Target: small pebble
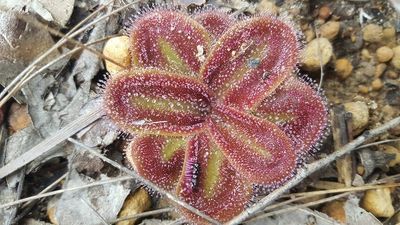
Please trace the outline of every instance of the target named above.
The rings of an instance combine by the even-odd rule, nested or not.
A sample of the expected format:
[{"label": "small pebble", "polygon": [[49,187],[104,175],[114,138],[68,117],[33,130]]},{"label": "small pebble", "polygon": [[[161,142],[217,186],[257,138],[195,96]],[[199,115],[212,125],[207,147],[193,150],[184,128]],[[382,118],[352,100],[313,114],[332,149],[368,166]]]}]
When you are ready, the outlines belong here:
[{"label": "small pebble", "polygon": [[386,105],[382,107],[382,113],[383,121],[388,121],[392,119],[397,116],[397,113],[400,113],[395,107],[388,105]]},{"label": "small pebble", "polygon": [[394,54],[392,49],[386,46],[384,46],[379,48],[378,48],[376,52],[376,56],[378,61],[383,63],[388,61],[391,60]]},{"label": "small pebble", "polygon": [[383,83],[381,79],[377,78],[378,79],[374,79],[371,84],[371,86],[372,90],[377,91],[378,91],[383,87]]},{"label": "small pebble", "polygon": [[308,43],[314,39],[315,37],[315,33],[312,29],[308,29],[303,32],[305,37],[306,43]]},{"label": "small pebble", "polygon": [[374,43],[379,42],[382,40],[383,36],[383,29],[381,26],[374,24],[369,24],[365,26],[363,30],[363,39],[368,42]]},{"label": "small pebble", "polygon": [[332,56],[333,52],[333,48],[331,44],[328,39],[324,38],[317,38],[308,43],[303,51],[301,61],[302,59],[303,68],[308,71],[314,71],[319,70],[322,62],[322,67],[328,63]]},{"label": "small pebble", "polygon": [[366,191],[363,200],[362,198],[361,206],[368,211],[377,217],[391,217],[395,212],[394,208],[392,204],[392,200],[390,190],[389,188],[381,188],[377,189],[373,189],[369,190]]},{"label": "small pebble", "polygon": [[346,103],[345,102],[344,107],[346,111],[352,113],[352,126],[353,134],[356,135],[360,134],[367,126],[369,121],[369,110],[367,104],[364,102],[358,101],[356,102],[352,102]]},{"label": "small pebble", "polygon": [[400,164],[400,151],[396,148],[390,145],[380,145],[379,148],[383,151],[388,154],[393,154],[395,158],[390,161],[389,162],[389,167],[393,167],[399,164]]},{"label": "small pebble", "polygon": [[[124,204],[119,214],[119,217],[123,217],[132,216],[147,211],[151,206],[151,198],[147,191],[145,189],[141,188],[134,193],[135,194],[130,194],[125,200]],[[135,224],[136,220],[137,219],[133,219],[131,220],[127,220],[116,223],[116,225],[131,225]]]},{"label": "small pebble", "polygon": [[362,165],[357,165],[356,170],[358,175],[363,176],[365,172],[365,167]]},{"label": "small pebble", "polygon": [[336,38],[339,32],[340,28],[340,22],[334,21],[328,21],[328,22],[324,24],[320,27],[320,31],[321,37],[324,37],[330,40],[332,40]]},{"label": "small pebble", "polygon": [[368,94],[369,92],[369,88],[367,86],[363,85],[359,85],[358,87],[358,91],[362,94]]},{"label": "small pebble", "polygon": [[383,37],[384,39],[388,39],[395,38],[396,36],[396,31],[394,27],[387,27],[383,29]]},{"label": "small pebble", "polygon": [[326,203],[322,209],[322,212],[326,213],[327,215],[340,222],[344,224],[346,224],[346,215],[344,207],[345,203],[346,202],[335,200],[337,201],[334,201]]},{"label": "small pebble", "polygon": [[385,77],[386,77],[390,79],[398,79],[399,76],[398,73],[392,70],[389,70],[385,72]]},{"label": "small pebble", "polygon": [[388,27],[383,29],[383,34],[382,43],[390,47],[395,47],[396,43],[396,31],[394,27]]},{"label": "small pebble", "polygon": [[349,77],[350,74],[352,73],[353,67],[351,63],[348,59],[344,58],[336,60],[335,65],[335,70],[337,74],[341,79],[345,79]]},{"label": "small pebble", "polygon": [[[124,66],[127,69],[130,65],[130,60],[129,48],[130,42],[129,37],[125,36],[118,36],[120,37],[115,37],[108,40],[105,45],[103,50],[103,54]],[[112,74],[119,72],[119,71],[125,69],[109,61],[105,60],[106,69]]]},{"label": "small pebble", "polygon": [[273,15],[277,15],[279,11],[279,9],[275,4],[275,3],[270,0],[261,0],[257,5],[255,9],[256,12],[261,13],[269,13]]},{"label": "small pebble", "polygon": [[386,70],[387,66],[385,63],[381,63],[377,65],[376,64],[375,71],[375,75],[374,73],[375,78],[377,78],[381,77],[385,70]]},{"label": "small pebble", "polygon": [[331,16],[332,12],[329,6],[325,5],[323,6],[319,9],[318,16],[321,19],[325,20],[327,19]]},{"label": "small pebble", "polygon": [[392,58],[391,63],[396,69],[400,69],[400,46],[395,46],[397,47],[393,48],[393,53],[394,53]]},{"label": "small pebble", "polygon": [[369,61],[372,57],[368,49],[362,49],[361,52],[361,59],[364,61]]}]

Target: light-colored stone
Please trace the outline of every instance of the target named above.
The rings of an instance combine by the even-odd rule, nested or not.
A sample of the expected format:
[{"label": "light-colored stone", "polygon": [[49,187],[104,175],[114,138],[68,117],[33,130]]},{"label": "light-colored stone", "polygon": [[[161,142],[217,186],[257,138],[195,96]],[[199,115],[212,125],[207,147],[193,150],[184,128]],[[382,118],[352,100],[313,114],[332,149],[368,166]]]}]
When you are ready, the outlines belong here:
[{"label": "light-colored stone", "polygon": [[384,85],[381,79],[377,78],[378,79],[374,79],[371,83],[371,86],[372,90],[377,91],[379,91],[383,86]]},{"label": "light-colored stone", "polygon": [[389,154],[393,154],[395,158],[393,160],[389,161],[389,167],[393,167],[399,164],[400,164],[400,150],[390,145],[381,145],[378,147],[386,153]]},{"label": "light-colored stone", "polygon": [[302,54],[302,60],[303,68],[306,70],[311,71],[315,71],[319,69],[320,69],[321,63],[323,67],[324,66],[328,63],[332,56],[333,52],[333,48],[329,40],[325,38],[318,38],[311,41],[311,42],[307,44]]},{"label": "light-colored stone", "polygon": [[381,77],[385,70],[386,70],[387,66],[385,63],[381,63],[377,65],[376,64],[374,77],[377,78]]},{"label": "light-colored stone", "polygon": [[369,110],[367,104],[363,102],[359,101],[355,102],[353,102],[345,103],[344,106],[346,111],[352,113],[352,126],[353,134],[356,135],[360,134],[367,126],[369,121]]},{"label": "light-colored stone", "polygon": [[374,24],[369,24],[365,26],[363,30],[363,39],[368,42],[374,43],[379,42],[382,40],[383,36],[383,29],[381,26]]},{"label": "light-colored stone", "polygon": [[390,79],[398,79],[399,75],[398,73],[392,70],[389,70],[385,72],[385,76]]},{"label": "light-colored stone", "polygon": [[352,74],[353,67],[351,63],[348,59],[344,58],[336,60],[335,65],[335,70],[337,74],[341,79],[345,79],[350,76],[351,72]]},{"label": "light-colored stone", "polygon": [[334,201],[330,202],[327,202],[329,203],[325,204],[322,210],[322,212],[326,213],[329,216],[341,223],[346,224],[346,213],[344,208],[345,202],[341,201]]},{"label": "light-colored stone", "polygon": [[396,29],[393,27],[387,27],[383,29],[383,34],[382,43],[390,47],[395,47],[396,45]]},{"label": "light-colored stone", "polygon": [[368,49],[362,49],[361,52],[361,59],[364,61],[369,61],[372,57]]},{"label": "light-colored stone", "polygon": [[307,29],[303,32],[304,34],[306,43],[308,43],[314,39],[315,37],[315,32],[311,29]]},{"label": "light-colored stone", "polygon": [[391,63],[396,69],[400,69],[400,45],[393,48],[393,53],[394,53],[392,58]]},{"label": "light-colored stone", "polygon": [[385,46],[378,48],[376,52],[376,56],[378,61],[383,63],[391,60],[394,54],[392,49],[386,46]]},{"label": "light-colored stone", "polygon": [[[105,45],[103,50],[103,54],[124,66],[127,69],[130,65],[131,60],[129,52],[130,39],[126,36],[118,36],[120,37],[115,37],[108,40]],[[105,61],[106,69],[112,74],[116,73],[124,69],[118,65],[115,64],[106,60]]]},{"label": "light-colored stone", "polygon": [[388,39],[395,38],[396,36],[396,31],[395,27],[387,27],[383,29],[383,37],[384,39]]},{"label": "light-colored stone", "polygon": [[[147,210],[151,207],[151,200],[150,196],[146,190],[142,188],[140,188],[133,194],[129,195],[126,199],[122,208],[119,214],[119,217],[123,217],[135,215],[143,212]],[[136,220],[134,219],[130,219],[132,220],[127,220],[118,222],[116,225],[131,225],[135,224]]]},{"label": "light-colored stone", "polygon": [[362,198],[361,206],[368,211],[377,217],[391,217],[395,212],[394,208],[392,204],[392,200],[390,190],[389,188],[381,188],[377,189],[373,189],[369,190],[366,191],[363,200]]},{"label": "light-colored stone", "polygon": [[328,21],[328,22],[324,24],[320,27],[320,31],[321,37],[324,37],[330,40],[332,40],[336,38],[339,32],[340,28],[340,22],[334,21]]},{"label": "light-colored stone", "polygon": [[369,92],[369,88],[367,86],[363,85],[359,85],[358,88],[359,92],[362,94],[368,94]]},{"label": "light-colored stone", "polygon": [[325,5],[323,6],[322,6],[319,10],[318,14],[319,18],[325,20],[329,18],[331,16],[332,12],[329,6]]},{"label": "light-colored stone", "polygon": [[365,167],[362,165],[357,165],[356,170],[358,175],[363,176],[365,172]]},{"label": "light-colored stone", "polygon": [[257,5],[255,9],[256,12],[261,13],[268,13],[273,15],[277,15],[279,11],[279,9],[275,4],[275,3],[270,0],[261,0]]}]

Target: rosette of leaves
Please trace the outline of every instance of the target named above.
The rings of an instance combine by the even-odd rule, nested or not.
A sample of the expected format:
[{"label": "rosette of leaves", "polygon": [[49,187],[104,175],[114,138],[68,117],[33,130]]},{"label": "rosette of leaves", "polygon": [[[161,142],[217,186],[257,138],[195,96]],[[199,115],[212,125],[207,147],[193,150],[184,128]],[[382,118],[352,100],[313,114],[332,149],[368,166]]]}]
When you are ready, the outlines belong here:
[{"label": "rosette of leaves", "polygon": [[[327,123],[327,110],[324,97],[306,81],[297,77],[295,70],[299,52],[299,45],[296,32],[290,24],[278,18],[264,15],[238,19],[217,10],[208,10],[192,15],[172,9],[157,9],[144,13],[134,19],[129,30],[132,67],[112,75],[105,88],[104,99],[106,113],[121,130],[135,135],[126,152],[127,157],[139,174],[163,188],[176,194],[183,200],[217,220],[227,221],[241,212],[252,197],[254,185],[274,188],[291,178],[304,155],[313,150],[324,133]],[[181,211],[191,222],[200,223],[206,222],[181,207]]]}]

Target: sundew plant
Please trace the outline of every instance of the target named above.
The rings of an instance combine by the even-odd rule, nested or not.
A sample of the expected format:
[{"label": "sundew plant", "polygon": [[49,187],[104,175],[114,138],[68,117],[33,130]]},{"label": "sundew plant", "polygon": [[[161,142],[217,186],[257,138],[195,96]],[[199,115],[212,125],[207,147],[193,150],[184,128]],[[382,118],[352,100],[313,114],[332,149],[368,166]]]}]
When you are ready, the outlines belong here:
[{"label": "sundew plant", "polygon": [[[306,155],[315,150],[327,126],[327,108],[325,99],[306,77],[299,78],[296,71],[300,46],[296,30],[285,20],[269,15],[260,15],[248,18],[236,18],[218,10],[209,9],[190,15],[177,9],[157,8],[136,16],[129,29],[131,64],[129,68],[112,75],[105,86],[104,97],[105,110],[108,116],[122,131],[134,136],[125,153],[133,167],[139,174],[162,188],[174,193],[182,200],[222,223],[229,220],[243,211],[254,195],[254,187],[276,188],[292,177]],[[188,220],[197,224],[207,223],[184,208],[178,208]]]}]

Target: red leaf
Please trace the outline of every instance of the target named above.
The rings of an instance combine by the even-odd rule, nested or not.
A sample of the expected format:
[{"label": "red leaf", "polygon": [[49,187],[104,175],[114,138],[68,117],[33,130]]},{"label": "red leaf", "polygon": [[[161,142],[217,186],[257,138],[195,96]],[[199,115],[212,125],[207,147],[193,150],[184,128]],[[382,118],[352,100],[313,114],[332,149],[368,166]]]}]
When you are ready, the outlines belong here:
[{"label": "red leaf", "polygon": [[209,124],[212,136],[215,141],[220,147],[224,154],[235,169],[246,179],[250,182],[270,186],[274,186],[291,177],[296,167],[296,155],[291,141],[279,127],[272,123],[247,114],[242,113],[232,108],[221,106],[214,106]]},{"label": "red leaf", "polygon": [[169,72],[152,69],[150,70],[142,70],[124,71],[113,77],[111,79],[106,86],[104,97],[106,111],[109,117],[125,132],[137,132],[157,134],[178,135],[186,135],[201,130],[205,120],[210,111],[210,95],[206,86],[194,79]]},{"label": "red leaf", "polygon": [[206,28],[208,32],[214,36],[214,38],[218,38],[219,37],[232,25],[234,21],[233,17],[226,13],[221,10],[212,9],[210,10],[206,10],[199,13],[194,16],[194,19],[197,21]]},{"label": "red leaf", "polygon": [[273,91],[293,70],[297,60],[298,50],[297,38],[293,29],[286,23],[275,18],[265,16],[261,16],[241,22],[236,25],[224,33],[213,50],[209,55],[201,72],[205,83],[214,91],[215,96],[219,98],[224,104],[235,106],[235,108],[247,110],[254,107]]},{"label": "red leaf", "polygon": [[264,118],[270,121],[273,121],[281,127],[294,141],[297,153],[305,153],[309,152],[319,139],[323,136],[328,123],[328,112],[325,100],[313,87],[295,77],[292,77],[278,88],[274,94],[266,98],[257,109],[254,114],[259,117]]},{"label": "red leaf", "polygon": [[181,173],[184,159],[184,151],[187,147],[187,141],[181,137],[169,137],[152,135],[138,136],[134,139],[126,150],[126,154],[128,159],[138,173],[145,178],[165,189],[170,191],[174,189]]},{"label": "red leaf", "polygon": [[185,14],[165,9],[158,9],[147,14],[134,21],[130,32],[132,61],[135,66],[140,67],[157,67],[163,69],[171,69],[186,75],[197,74],[199,71],[201,63],[210,47],[210,36],[203,26]]},{"label": "red leaf", "polygon": [[[181,199],[215,219],[222,222],[229,220],[243,211],[245,206],[249,201],[251,197],[251,190],[252,186],[244,181],[230,165],[217,145],[211,141],[206,133],[202,133],[193,137],[189,142],[189,146],[186,152],[183,170],[178,187],[177,192]],[[179,208],[190,220],[197,222],[195,224],[204,224],[205,222],[195,215],[185,209]]]}]

